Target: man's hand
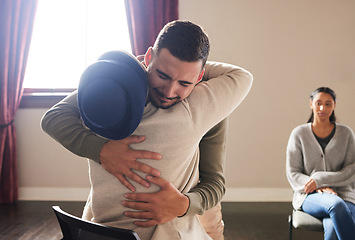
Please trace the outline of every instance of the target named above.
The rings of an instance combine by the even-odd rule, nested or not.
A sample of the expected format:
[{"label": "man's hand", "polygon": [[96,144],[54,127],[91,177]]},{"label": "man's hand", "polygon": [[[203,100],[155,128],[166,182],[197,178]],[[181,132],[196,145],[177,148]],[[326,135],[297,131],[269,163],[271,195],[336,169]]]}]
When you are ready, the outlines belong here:
[{"label": "man's hand", "polygon": [[134,192],[135,190],[134,186],[127,181],[127,177],[128,178],[146,187],[150,186],[149,182],[146,181],[142,178],[133,172],[132,169],[155,176],[159,176],[160,174],[159,170],[153,168],[145,164],[136,161],[136,159],[147,159],[160,160],[162,156],[158,153],[147,151],[140,151],[132,150],[129,146],[130,144],[143,142],[146,138],[143,136],[130,136],[126,138],[121,140],[111,140],[104,144],[101,150],[100,155],[100,162],[103,168],[107,171],[112,174],[125,186],[131,191]]},{"label": "man's hand", "polygon": [[133,218],[144,219],[150,219],[146,221],[136,221],[135,224],[140,227],[148,227],[168,222],[178,217],[183,215],[187,212],[189,205],[189,198],[178,191],[173,184],[167,181],[160,177],[147,176],[147,179],[152,183],[157,185],[161,187],[160,191],[153,193],[129,193],[125,194],[125,198],[132,201],[123,201],[122,204],[123,206],[140,211],[138,212],[129,211],[125,212],[125,216]]},{"label": "man's hand", "polygon": [[305,184],[304,191],[304,192],[308,194],[314,192],[317,188],[316,182],[312,179],[311,179]]}]

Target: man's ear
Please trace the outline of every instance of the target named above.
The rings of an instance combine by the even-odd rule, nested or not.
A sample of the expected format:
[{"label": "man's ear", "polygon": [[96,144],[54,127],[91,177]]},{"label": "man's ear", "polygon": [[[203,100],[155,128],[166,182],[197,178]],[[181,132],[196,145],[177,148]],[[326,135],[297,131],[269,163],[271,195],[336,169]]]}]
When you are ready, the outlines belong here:
[{"label": "man's ear", "polygon": [[145,54],[144,58],[144,62],[147,68],[149,65],[152,61],[153,50],[152,47],[149,47]]},{"label": "man's ear", "polygon": [[200,82],[202,80],[205,70],[205,68],[203,68],[203,69],[198,77],[198,81],[196,82]]}]

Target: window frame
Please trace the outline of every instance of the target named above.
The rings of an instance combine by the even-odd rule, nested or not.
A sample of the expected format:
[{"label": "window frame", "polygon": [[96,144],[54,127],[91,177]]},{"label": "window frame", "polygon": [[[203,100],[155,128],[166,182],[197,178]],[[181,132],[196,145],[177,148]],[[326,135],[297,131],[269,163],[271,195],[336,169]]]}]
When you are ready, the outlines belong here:
[{"label": "window frame", "polygon": [[[47,88],[38,88],[24,87],[23,90],[22,97],[20,101],[19,108],[47,108],[47,109],[59,102],[71,93],[76,90],[78,89],[76,88]],[[125,9],[125,5],[124,0],[122,0],[124,9]],[[130,35],[129,32],[129,26],[128,29],[128,35]],[[129,41],[131,41],[130,38]]]},{"label": "window frame", "polygon": [[77,89],[75,88],[24,88],[23,94],[20,103],[19,108],[49,108],[51,107],[63,99],[71,93]]}]

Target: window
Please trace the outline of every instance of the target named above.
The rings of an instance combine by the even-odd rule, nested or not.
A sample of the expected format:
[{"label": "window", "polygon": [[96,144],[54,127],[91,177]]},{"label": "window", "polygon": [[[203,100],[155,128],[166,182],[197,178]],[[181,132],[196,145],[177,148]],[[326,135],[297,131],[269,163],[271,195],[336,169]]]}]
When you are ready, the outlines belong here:
[{"label": "window", "polygon": [[120,49],[131,52],[131,48],[124,4],[124,0],[40,0],[38,6],[27,65],[24,83],[25,93],[34,92],[33,89],[39,92],[38,96],[51,91],[48,89],[75,89],[78,85],[81,74],[88,65],[96,61],[99,56],[107,51]]}]

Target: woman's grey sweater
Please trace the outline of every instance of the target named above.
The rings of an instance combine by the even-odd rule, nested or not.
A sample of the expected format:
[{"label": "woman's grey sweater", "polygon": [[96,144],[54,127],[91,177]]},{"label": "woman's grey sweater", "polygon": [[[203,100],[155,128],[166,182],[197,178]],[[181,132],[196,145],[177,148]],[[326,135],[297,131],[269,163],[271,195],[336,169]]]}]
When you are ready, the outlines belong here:
[{"label": "woman's grey sweater", "polygon": [[332,187],[342,199],[351,202],[355,204],[355,139],[353,131],[347,126],[342,124],[336,123],[336,130],[333,137],[323,151],[312,131],[311,123],[307,123],[296,127],[292,132],[289,139],[287,148],[286,165],[286,172],[287,178],[294,192],[293,199],[293,208],[300,209],[307,195],[304,191],[304,186],[311,178],[316,182],[317,188],[324,187]]}]

